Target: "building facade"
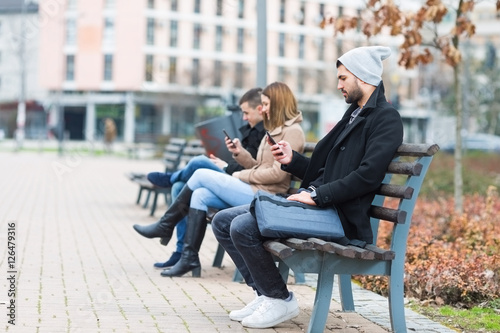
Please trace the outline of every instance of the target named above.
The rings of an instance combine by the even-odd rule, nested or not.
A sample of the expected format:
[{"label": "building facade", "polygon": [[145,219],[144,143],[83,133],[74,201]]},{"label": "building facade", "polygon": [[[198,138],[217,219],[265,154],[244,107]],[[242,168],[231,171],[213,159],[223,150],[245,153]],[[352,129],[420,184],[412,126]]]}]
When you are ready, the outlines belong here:
[{"label": "building facade", "polygon": [[[5,0],[0,3],[0,139],[6,137],[13,137],[18,129],[22,129],[27,138],[37,138],[44,135],[43,130],[45,128],[46,114],[40,101],[45,99],[45,91],[38,83],[38,58],[39,42],[38,5],[32,2],[17,0]],[[23,114],[18,118],[18,113],[21,108]]]},{"label": "building facade", "polygon": [[[50,92],[50,125],[55,127],[64,116],[64,128],[68,139],[85,140],[98,140],[102,135],[103,118],[112,117],[118,125],[118,138],[126,142],[151,141],[160,135],[189,136],[194,135],[194,124],[204,119],[202,110],[218,104],[222,108],[237,101],[237,97],[256,85],[257,31],[258,0],[152,0],[132,1],[110,0],[41,0],[40,9],[40,85]],[[336,93],[335,60],[339,54],[365,41],[358,38],[334,38],[332,31],[318,27],[324,15],[334,15],[347,10],[339,5],[340,1],[315,1],[282,0],[267,2],[267,82],[285,81],[295,93],[306,116],[306,130],[317,131],[313,124],[317,123],[319,106],[325,98]]]}]

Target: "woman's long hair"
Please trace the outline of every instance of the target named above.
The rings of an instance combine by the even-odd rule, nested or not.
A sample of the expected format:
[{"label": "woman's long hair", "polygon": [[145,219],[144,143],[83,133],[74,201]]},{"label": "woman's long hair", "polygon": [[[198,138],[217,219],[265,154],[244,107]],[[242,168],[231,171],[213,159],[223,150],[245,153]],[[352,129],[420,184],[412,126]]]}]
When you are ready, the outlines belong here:
[{"label": "woman's long hair", "polygon": [[279,82],[273,82],[263,89],[262,94],[269,98],[270,102],[269,118],[264,114],[263,119],[264,127],[270,131],[278,127],[283,126],[286,121],[295,117],[299,114],[297,107],[297,102],[295,97],[289,87],[285,83]]}]

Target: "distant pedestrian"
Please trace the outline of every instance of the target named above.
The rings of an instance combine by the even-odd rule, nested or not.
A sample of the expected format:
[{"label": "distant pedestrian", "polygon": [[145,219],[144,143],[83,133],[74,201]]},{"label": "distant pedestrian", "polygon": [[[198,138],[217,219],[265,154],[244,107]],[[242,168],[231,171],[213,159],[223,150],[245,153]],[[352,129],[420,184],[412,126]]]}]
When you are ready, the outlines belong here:
[{"label": "distant pedestrian", "polygon": [[106,117],[104,126],[105,126],[104,130],[105,130],[104,138],[106,150],[109,154],[112,150],[112,145],[116,137],[117,133],[116,125],[113,119],[109,118],[107,118]]}]

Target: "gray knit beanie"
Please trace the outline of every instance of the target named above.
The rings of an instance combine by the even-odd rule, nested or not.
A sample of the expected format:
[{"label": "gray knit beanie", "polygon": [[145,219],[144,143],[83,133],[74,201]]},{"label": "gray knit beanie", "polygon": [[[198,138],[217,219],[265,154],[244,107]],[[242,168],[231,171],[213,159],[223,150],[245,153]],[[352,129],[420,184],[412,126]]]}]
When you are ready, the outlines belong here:
[{"label": "gray knit beanie", "polygon": [[366,47],[360,47],[349,51],[337,59],[337,68],[341,62],[351,73],[361,80],[373,86],[378,86],[382,79],[381,77],[383,69],[382,62],[391,55],[391,50],[389,47],[379,46],[370,46]]}]

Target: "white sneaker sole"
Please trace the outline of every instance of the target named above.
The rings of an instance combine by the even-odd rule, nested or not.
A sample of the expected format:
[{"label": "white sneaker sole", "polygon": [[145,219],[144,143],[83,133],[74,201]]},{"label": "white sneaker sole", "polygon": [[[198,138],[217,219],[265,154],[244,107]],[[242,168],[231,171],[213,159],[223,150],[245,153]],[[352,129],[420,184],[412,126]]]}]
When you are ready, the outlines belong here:
[{"label": "white sneaker sole", "polygon": [[300,311],[299,307],[297,309],[290,313],[289,313],[284,317],[282,317],[272,322],[264,323],[245,323],[243,319],[242,324],[242,325],[246,327],[253,328],[270,328],[275,326],[281,323],[294,318],[298,316],[300,312]]}]

